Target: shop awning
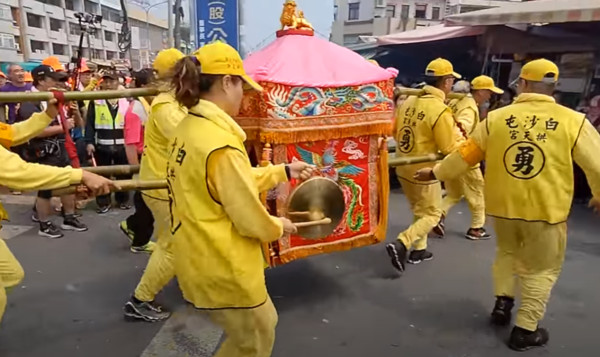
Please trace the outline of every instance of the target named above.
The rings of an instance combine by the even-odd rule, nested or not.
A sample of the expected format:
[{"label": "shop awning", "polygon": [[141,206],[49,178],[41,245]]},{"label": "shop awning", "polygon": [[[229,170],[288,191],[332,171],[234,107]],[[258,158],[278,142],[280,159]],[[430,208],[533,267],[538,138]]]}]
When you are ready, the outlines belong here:
[{"label": "shop awning", "polygon": [[395,45],[417,43],[428,42],[461,37],[476,36],[485,32],[485,27],[473,26],[462,26],[446,27],[442,24],[413,30],[377,37],[377,44],[382,45]]},{"label": "shop awning", "polygon": [[510,3],[500,7],[449,16],[446,19],[446,26],[469,26],[509,24],[559,23],[572,22],[583,22],[600,21],[600,0],[537,0],[517,3]]}]

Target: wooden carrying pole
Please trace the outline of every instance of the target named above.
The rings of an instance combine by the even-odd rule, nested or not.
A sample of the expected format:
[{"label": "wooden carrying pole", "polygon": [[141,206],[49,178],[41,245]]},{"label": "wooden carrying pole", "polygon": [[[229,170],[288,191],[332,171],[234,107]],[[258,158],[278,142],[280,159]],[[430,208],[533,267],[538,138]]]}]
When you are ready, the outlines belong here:
[{"label": "wooden carrying pole", "polygon": [[415,164],[419,163],[432,162],[438,161],[444,158],[444,155],[439,153],[437,154],[430,154],[421,156],[407,157],[400,157],[390,158],[388,161],[388,167],[394,167],[398,166]]},{"label": "wooden carrying pole", "polygon": [[[115,184],[119,186],[119,188],[112,191],[117,192],[137,190],[167,189],[167,180],[150,180],[146,181],[136,180],[115,180]],[[62,188],[52,190],[52,197],[73,194],[77,193],[79,185],[75,185]]]},{"label": "wooden carrying pole", "polygon": [[103,176],[124,176],[131,175],[139,173],[140,169],[140,165],[115,165],[111,166],[106,166],[86,167],[82,169],[92,173]]},{"label": "wooden carrying pole", "polygon": [[[400,87],[396,87],[395,92],[400,95],[413,96],[420,96],[426,93],[424,91],[423,89],[417,89]],[[445,96],[449,99],[460,99],[466,96],[466,94],[462,93],[456,93],[452,92]]]},{"label": "wooden carrying pole", "polygon": [[[160,92],[156,89],[152,88],[137,88],[135,89],[101,91],[81,91],[63,92],[65,101],[80,101],[104,99],[110,99],[134,97],[138,97],[155,96]],[[25,93],[21,92],[4,92],[0,94],[0,103],[9,103],[32,102],[47,101],[54,98],[53,92],[29,92]]]}]

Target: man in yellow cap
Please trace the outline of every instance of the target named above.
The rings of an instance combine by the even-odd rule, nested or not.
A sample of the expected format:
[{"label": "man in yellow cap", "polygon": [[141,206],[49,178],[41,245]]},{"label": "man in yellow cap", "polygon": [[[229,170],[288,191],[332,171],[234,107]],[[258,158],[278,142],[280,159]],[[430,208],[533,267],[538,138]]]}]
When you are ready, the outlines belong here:
[{"label": "man in yellow cap", "polygon": [[[451,208],[464,196],[469,206],[471,213],[471,225],[466,234],[466,238],[472,240],[483,240],[491,238],[484,228],[485,221],[484,182],[479,163],[457,179],[445,181],[446,195],[442,202],[442,218],[433,231],[440,236],[444,236],[445,232],[444,219]],[[479,107],[490,100],[492,94],[502,94],[503,90],[496,87],[492,78],[482,75],[473,79],[470,86],[470,93],[458,100],[453,101],[449,105],[453,112],[457,124],[464,136],[468,138],[473,132],[480,121],[479,112]]]},{"label": "man in yellow cap", "polygon": [[[145,271],[134,293],[123,309],[126,317],[152,322],[168,318],[171,315],[153,302],[156,295],[175,275],[173,263],[172,240],[169,225],[169,201],[167,189],[146,191],[142,193],[144,201],[151,211],[155,221],[155,235],[157,239],[157,246],[149,245],[141,249],[151,249],[152,253]],[[169,142],[176,127],[187,114],[187,109],[176,101],[173,92],[167,91],[156,96],[152,102],[149,116],[145,127],[144,142],[145,146],[142,157],[139,177],[143,180],[166,180],[166,166],[170,147]],[[175,48],[160,51],[153,64],[153,68],[159,81],[168,82],[172,74],[172,70],[176,63],[185,56]],[[124,220],[120,225],[120,229],[132,239],[131,231]]]},{"label": "man in yellow cap", "polygon": [[[395,125],[396,157],[408,158],[430,154],[434,155],[440,152],[447,154],[453,151],[462,138],[457,128],[451,111],[445,103],[446,96],[451,90],[455,79],[460,77],[459,73],[454,72],[452,64],[447,60],[439,58],[429,63],[425,71],[426,83],[423,96],[408,98],[396,112]],[[397,240],[387,245],[386,249],[394,267],[402,273],[405,269],[405,262],[416,264],[433,258],[433,254],[427,250],[427,234],[434,228],[441,218],[441,186],[439,181],[433,180],[424,183],[414,180],[414,171],[424,167],[432,167],[433,163],[422,163],[396,167],[396,172],[414,216],[414,222],[408,229],[400,233]],[[415,249],[408,256],[408,252],[411,248]]]},{"label": "man in yellow cap", "polygon": [[521,295],[521,303],[509,341],[509,347],[520,351],[545,345],[549,339],[548,331],[537,326],[544,315],[548,299],[561,270],[566,248],[566,224],[573,196],[573,160],[585,171],[594,199],[589,203],[600,210],[600,162],[596,159],[600,148],[600,137],[584,115],[557,104],[552,96],[559,76],[558,67],[551,61],[538,59],[523,65],[518,82],[518,95],[513,104],[490,112],[487,119],[478,126],[467,141],[435,167],[422,169],[414,177],[425,182],[434,179],[446,180],[454,178],[467,171],[478,162],[486,159],[485,187],[486,213],[495,218],[495,229],[497,236],[497,254],[493,269],[496,303],[492,313],[492,323],[500,325],[509,325],[518,284]]}]

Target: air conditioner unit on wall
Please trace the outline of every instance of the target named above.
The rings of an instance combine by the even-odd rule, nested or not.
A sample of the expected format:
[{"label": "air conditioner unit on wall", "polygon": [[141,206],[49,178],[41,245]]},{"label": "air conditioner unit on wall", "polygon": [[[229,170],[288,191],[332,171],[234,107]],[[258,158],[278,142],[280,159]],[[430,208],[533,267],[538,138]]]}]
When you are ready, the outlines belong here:
[{"label": "air conditioner unit on wall", "polygon": [[385,0],[375,0],[375,7],[380,8],[385,8],[387,5],[387,1]]}]

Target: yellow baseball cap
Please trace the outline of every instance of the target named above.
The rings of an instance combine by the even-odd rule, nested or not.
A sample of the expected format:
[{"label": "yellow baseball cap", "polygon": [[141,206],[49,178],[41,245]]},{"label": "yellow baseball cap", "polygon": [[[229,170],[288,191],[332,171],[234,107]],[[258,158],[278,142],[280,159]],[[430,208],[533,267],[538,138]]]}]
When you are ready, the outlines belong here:
[{"label": "yellow baseball cap", "polygon": [[471,85],[472,90],[489,90],[493,92],[493,93],[500,94],[504,93],[505,92],[501,89],[495,86],[494,80],[490,77],[488,76],[482,75],[477,77],[472,80]]},{"label": "yellow baseball cap", "polygon": [[520,78],[530,81],[538,82],[553,83],[557,83],[559,75],[559,70],[556,64],[551,61],[544,59],[538,59],[529,62],[522,67],[520,75]]},{"label": "yellow baseball cap", "polygon": [[182,52],[174,48],[168,48],[170,49],[161,50],[157,55],[153,63],[153,68],[157,73],[159,78],[164,78],[173,68],[177,62],[185,56]]},{"label": "yellow baseball cap", "polygon": [[429,63],[425,71],[426,76],[436,77],[440,77],[447,76],[451,75],[458,79],[462,78],[460,74],[454,72],[452,63],[445,59],[441,58],[437,58]]},{"label": "yellow baseball cap", "polygon": [[237,51],[231,46],[223,42],[218,41],[206,45],[200,48],[192,54],[199,60],[201,68],[201,73],[205,74],[220,75],[225,75],[240,76],[253,90],[262,91],[262,87],[246,74],[241,57]]}]

